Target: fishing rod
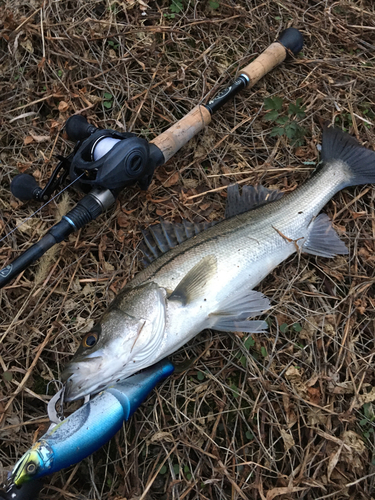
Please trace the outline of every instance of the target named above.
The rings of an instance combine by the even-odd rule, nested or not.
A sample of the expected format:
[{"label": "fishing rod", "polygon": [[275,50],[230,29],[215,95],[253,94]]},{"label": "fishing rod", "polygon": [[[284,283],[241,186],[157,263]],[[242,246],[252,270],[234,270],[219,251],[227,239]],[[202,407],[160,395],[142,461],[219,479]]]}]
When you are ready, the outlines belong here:
[{"label": "fishing rod", "polygon": [[38,241],[12,262],[0,271],[0,289],[4,286],[52,247],[99,216],[112,205],[123,188],[138,182],[141,189],[147,189],[151,182],[155,168],[164,164],[183,146],[211,122],[212,115],[242,90],[253,86],[266,74],[285,60],[288,55],[297,54],[303,47],[303,36],[296,28],[289,28],[282,32],[278,40],[272,44],[252,62],[243,68],[236,80],[206,104],[199,104],[184,117],[150,142],[131,133],[120,133],[110,129],[99,129],[87,122],[86,118],[81,115],[74,115],[66,121],[65,130],[69,139],[76,142],[75,150],[67,157],[58,156],[60,161],[44,189],[39,186],[33,177],[27,174],[21,174],[15,177],[11,184],[11,190],[14,196],[24,201],[33,199],[46,202],[54,191],[60,187],[69,175],[71,182],[76,182],[81,189],[88,194]]}]

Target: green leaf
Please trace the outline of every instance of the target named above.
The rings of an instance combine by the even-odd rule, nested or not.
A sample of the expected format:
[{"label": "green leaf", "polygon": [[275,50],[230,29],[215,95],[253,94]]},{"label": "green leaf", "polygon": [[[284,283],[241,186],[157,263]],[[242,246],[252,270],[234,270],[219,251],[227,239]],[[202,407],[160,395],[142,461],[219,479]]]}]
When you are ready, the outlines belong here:
[{"label": "green leaf", "polygon": [[276,123],[282,125],[286,124],[288,121],[289,120],[288,117],[284,116],[281,116],[275,120]]},{"label": "green leaf", "polygon": [[274,121],[278,118],[279,114],[276,110],[272,110],[268,112],[263,118],[264,121]]},{"label": "green leaf", "polygon": [[231,388],[233,392],[233,396],[237,399],[239,396],[239,392],[238,388],[235,384],[231,384],[230,388]]},{"label": "green leaf", "polygon": [[279,111],[282,109],[283,101],[280,97],[274,96],[276,97],[270,98],[266,98],[264,101],[264,106],[266,110],[274,110]]},{"label": "green leaf", "polygon": [[5,371],[2,375],[3,380],[7,382],[8,382],[12,381],[13,377],[13,373],[9,371]]},{"label": "green leaf", "polygon": [[254,439],[254,437],[253,433],[249,430],[247,431],[246,432],[246,437],[249,441],[253,439]]},{"label": "green leaf", "polygon": [[219,8],[220,4],[215,0],[210,0],[209,3],[210,8],[213,10],[215,10]]},{"label": "green leaf", "polygon": [[176,475],[179,474],[180,470],[180,468],[179,464],[174,464],[173,467],[174,471]]},{"label": "green leaf", "polygon": [[263,357],[266,357],[267,355],[267,351],[265,347],[263,345],[261,348],[261,353]]},{"label": "green leaf", "polygon": [[302,100],[301,98],[298,98],[295,104],[291,103],[289,104],[288,109],[288,114],[291,115],[295,114],[296,118],[300,119],[305,117],[305,111],[306,107],[305,106],[301,106]]},{"label": "green leaf", "polygon": [[169,8],[171,12],[176,13],[178,13],[182,11],[183,10],[183,6],[181,2],[178,0],[172,0],[172,2]]},{"label": "green leaf", "polygon": [[282,333],[286,333],[288,329],[288,325],[286,323],[282,323],[284,324],[281,324],[279,328]]},{"label": "green leaf", "polygon": [[108,100],[113,99],[113,95],[111,93],[105,92],[103,96],[104,98],[104,99]]},{"label": "green leaf", "polygon": [[255,340],[250,336],[245,340],[244,345],[246,349],[250,349],[250,347],[254,347],[255,343]]},{"label": "green leaf", "polygon": [[270,135],[271,137],[282,136],[284,133],[284,128],[280,127],[275,127],[271,130]]},{"label": "green leaf", "polygon": [[201,372],[198,372],[197,374],[197,378],[199,381],[203,381],[205,378],[205,374]]},{"label": "green leaf", "polygon": [[247,363],[247,359],[246,356],[242,356],[240,359],[240,362],[243,367],[246,368]]},{"label": "green leaf", "polygon": [[164,475],[167,471],[167,466],[165,465],[163,465],[160,470],[159,473],[159,474]]},{"label": "green leaf", "polygon": [[300,323],[296,323],[292,325],[293,330],[297,332],[301,332],[302,330],[302,325],[301,327]]},{"label": "green leaf", "polygon": [[368,419],[366,418],[362,419],[361,418],[361,422],[360,420],[359,425],[363,427],[364,426],[368,424]]},{"label": "green leaf", "polygon": [[184,472],[185,474],[190,472],[190,470],[189,466],[185,465],[184,468]]},{"label": "green leaf", "polygon": [[110,101],[104,101],[103,104],[104,107],[108,109],[110,109],[112,106],[112,102]]}]

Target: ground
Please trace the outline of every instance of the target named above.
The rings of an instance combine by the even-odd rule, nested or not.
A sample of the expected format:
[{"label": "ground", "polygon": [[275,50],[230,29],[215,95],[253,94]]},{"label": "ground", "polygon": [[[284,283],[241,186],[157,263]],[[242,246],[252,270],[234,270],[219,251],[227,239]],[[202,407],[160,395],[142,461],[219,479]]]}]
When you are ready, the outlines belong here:
[{"label": "ground", "polygon": [[[310,176],[319,160],[322,126],[326,121],[352,133],[364,146],[374,149],[375,93],[375,5],[370,1],[208,1],[168,0],[18,1],[4,0],[0,5],[1,165],[0,268],[29,248],[83,196],[71,186],[47,205],[16,200],[9,191],[10,180],[19,172],[32,173],[42,187],[46,184],[57,162],[55,154],[70,154],[74,145],[61,133],[65,120],[74,113],[81,113],[98,127],[130,131],[150,141],[200,103],[205,103],[236,78],[242,68],[276,40],[282,30],[293,25],[304,34],[305,48],[219,111],[208,128],[183,147],[167,164],[157,170],[148,192],[135,187],[124,189],[113,208],[51,251],[1,291],[0,401],[1,441],[0,456],[2,479],[47,426],[46,403],[57,388],[48,382],[58,378],[80,341],[125,283],[141,269],[141,230],[162,217],[169,221],[212,221],[223,217],[227,185],[236,181],[292,191]],[[108,445],[81,464],[47,478],[41,499],[133,500],[140,499],[371,499],[374,491],[375,470],[374,277],[375,199],[372,185],[346,189],[334,197],[326,208],[350,253],[332,260],[304,255],[292,257],[277,269],[258,287],[273,303],[266,317],[270,331],[250,336],[205,331],[173,356],[179,371],[161,385]]]}]

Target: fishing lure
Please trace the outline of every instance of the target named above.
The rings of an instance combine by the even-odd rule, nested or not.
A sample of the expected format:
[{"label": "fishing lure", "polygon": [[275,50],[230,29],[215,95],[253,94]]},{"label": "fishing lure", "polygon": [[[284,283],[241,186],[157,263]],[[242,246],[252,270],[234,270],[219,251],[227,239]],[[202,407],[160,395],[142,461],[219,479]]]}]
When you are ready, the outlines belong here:
[{"label": "fishing lure", "polygon": [[164,360],[123,382],[110,387],[88,402],[58,424],[52,424],[48,431],[27,451],[14,467],[10,479],[12,483],[18,487],[27,482],[61,470],[82,460],[97,450],[113,437],[121,427],[123,422],[128,420],[157,384],[173,373],[175,367],[168,360]]}]

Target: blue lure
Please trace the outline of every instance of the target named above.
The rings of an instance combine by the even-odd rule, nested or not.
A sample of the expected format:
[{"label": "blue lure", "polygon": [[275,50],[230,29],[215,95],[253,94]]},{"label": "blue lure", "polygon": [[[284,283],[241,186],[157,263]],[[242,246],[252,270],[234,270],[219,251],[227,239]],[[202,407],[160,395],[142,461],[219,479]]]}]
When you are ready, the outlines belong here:
[{"label": "blue lure", "polygon": [[11,474],[11,480],[17,487],[28,481],[59,471],[64,468],[79,462],[97,450],[113,437],[121,427],[123,422],[128,420],[157,384],[174,372],[174,366],[168,360],[164,360],[138,374],[134,375],[123,382],[110,387],[88,402],[61,422],[50,428],[23,456],[15,466]]}]

